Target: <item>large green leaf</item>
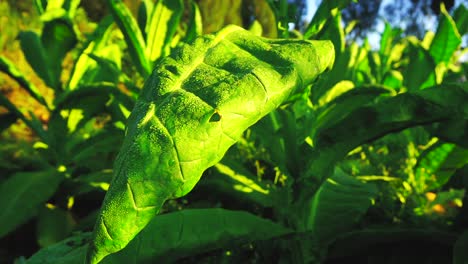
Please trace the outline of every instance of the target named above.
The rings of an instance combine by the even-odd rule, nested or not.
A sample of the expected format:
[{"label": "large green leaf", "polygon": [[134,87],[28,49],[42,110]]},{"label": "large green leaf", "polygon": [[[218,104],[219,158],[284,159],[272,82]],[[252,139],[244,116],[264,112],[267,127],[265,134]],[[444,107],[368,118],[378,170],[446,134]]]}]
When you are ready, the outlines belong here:
[{"label": "large green leaf", "polygon": [[148,24],[146,30],[147,39],[146,40],[146,57],[152,62],[168,54],[170,50],[169,50],[172,39],[179,25],[179,22],[183,12],[183,0],[158,0],[154,7]]},{"label": "large green leaf", "polygon": [[115,177],[107,194],[95,228],[94,238],[90,247],[88,263],[96,263],[108,254],[121,250],[142,230],[158,211],[166,199],[180,197],[189,192],[199,180],[204,170],[217,163],[248,127],[276,108],[293,93],[302,89],[313,81],[315,77],[332,64],[334,56],[333,46],[329,41],[271,40],[258,37],[236,26],[229,26],[214,35],[209,35],[196,39],[192,45],[185,45],[161,61],[148,80],[128,121],[127,136],[115,164]]},{"label": "large green leaf", "polygon": [[58,186],[63,179],[63,174],[59,173],[56,169],[49,169],[47,170],[32,172],[25,172],[17,173],[11,176],[0,185],[0,222],[2,223],[0,226],[0,237],[4,236],[28,220],[36,214],[41,205],[49,199],[55,192]]},{"label": "large green leaf", "polygon": [[[192,209],[156,216],[140,234],[123,250],[115,254],[110,255],[103,259],[102,263],[116,264],[139,263],[171,263],[179,259],[193,255],[244,243],[270,239],[291,233],[293,231],[269,220],[241,211],[232,211],[219,209]],[[29,264],[42,263],[82,263],[87,248],[83,246],[83,241],[88,239],[87,233],[83,235],[71,238],[38,252],[25,262]]]},{"label": "large green leaf", "polygon": [[311,209],[310,214],[307,220],[307,229],[312,231],[315,237],[320,241],[325,243],[329,242],[335,237],[340,234],[351,230],[358,223],[360,218],[364,215],[371,204],[371,200],[377,195],[377,189],[375,185],[361,182],[343,172],[336,167],[335,173],[321,185],[315,194],[311,202]]},{"label": "large green leaf", "polygon": [[243,211],[231,211],[217,208],[219,209],[199,209],[183,210],[178,212],[156,216],[143,231],[122,251],[105,258],[102,263],[130,263],[136,260],[137,263],[171,262],[181,258],[221,248],[243,243],[269,239],[293,232],[292,231],[278,224]]},{"label": "large green leaf", "polygon": [[133,62],[136,68],[141,75],[146,78],[151,72],[151,65],[145,53],[146,45],[142,34],[137,23],[133,17],[130,11],[122,1],[123,0],[107,0],[108,4],[115,21],[124,35],[127,46],[131,56]]}]

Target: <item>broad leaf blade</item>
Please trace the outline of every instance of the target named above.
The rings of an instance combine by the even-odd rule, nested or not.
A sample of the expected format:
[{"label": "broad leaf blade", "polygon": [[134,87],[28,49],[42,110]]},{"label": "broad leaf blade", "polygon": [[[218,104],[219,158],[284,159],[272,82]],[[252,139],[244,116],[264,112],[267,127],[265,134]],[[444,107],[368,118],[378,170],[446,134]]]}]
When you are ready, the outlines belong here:
[{"label": "broad leaf blade", "polygon": [[269,40],[258,37],[236,26],[230,26],[214,35],[200,37],[191,45],[186,45],[161,61],[147,82],[129,119],[126,139],[116,162],[114,179],[104,201],[101,213],[96,224],[94,238],[89,251],[89,263],[96,263],[105,256],[121,249],[152,219],[166,199],[183,196],[191,190],[200,178],[204,170],[217,163],[248,127],[276,108],[294,92],[311,83],[315,77],[332,64],[334,56],[333,46],[329,41]]},{"label": "broad leaf blade", "polygon": [[[233,211],[217,208],[219,209],[196,209],[184,210],[155,217],[141,233],[122,251],[104,258],[101,263],[106,264],[151,263],[171,263],[181,258],[245,243],[266,240],[289,234],[293,231],[271,221],[242,211]],[[82,246],[88,238],[88,233],[67,239],[57,244],[41,250],[27,260],[26,264],[47,263],[81,263],[86,251],[86,246]]]},{"label": "broad leaf blade", "polygon": [[154,218],[149,224],[125,249],[118,253],[108,256],[103,260],[102,264],[121,263],[129,263],[136,260],[137,263],[150,262],[171,262],[181,258],[230,246],[237,244],[269,239],[290,233],[293,231],[278,224],[243,211],[231,211],[223,209],[191,209],[168,214],[161,215]]},{"label": "broad leaf blade", "polygon": [[0,185],[0,222],[2,223],[0,226],[0,237],[4,236],[28,220],[35,215],[42,204],[54,194],[58,186],[63,179],[63,175],[58,172],[54,169],[34,172],[25,172],[17,173],[11,176]]},{"label": "broad leaf blade", "polygon": [[311,213],[308,218],[307,229],[310,229],[313,233],[320,241],[325,243],[329,242],[338,235],[344,232],[350,231],[358,222],[360,218],[364,215],[371,204],[371,200],[375,198],[377,194],[377,190],[376,186],[369,183],[363,183],[348,175],[337,168],[334,174],[321,185],[314,196],[311,202]]}]

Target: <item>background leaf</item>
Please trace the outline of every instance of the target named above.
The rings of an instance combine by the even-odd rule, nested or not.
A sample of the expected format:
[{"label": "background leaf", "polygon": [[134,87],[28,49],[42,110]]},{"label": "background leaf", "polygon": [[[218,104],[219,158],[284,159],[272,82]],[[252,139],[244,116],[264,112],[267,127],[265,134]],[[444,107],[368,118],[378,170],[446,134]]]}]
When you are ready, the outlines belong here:
[{"label": "background leaf", "polygon": [[146,26],[146,33],[147,37],[146,46],[146,57],[152,62],[168,54],[170,50],[170,44],[177,29],[184,9],[182,0],[158,0],[155,5],[151,14],[149,22]]},{"label": "background leaf", "polygon": [[238,244],[269,239],[290,233],[290,230],[270,221],[243,211],[231,211],[217,208],[219,209],[189,209],[178,212],[157,216],[125,249],[104,259],[102,263],[127,263],[131,262],[144,263],[151,263],[157,261],[173,261],[202,252],[207,252],[212,250],[219,249]]},{"label": "background leaf", "polygon": [[59,86],[58,81],[54,75],[53,69],[49,69],[48,56],[47,52],[43,46],[39,37],[37,34],[31,31],[24,31],[19,34],[19,37],[21,48],[28,62],[34,70],[42,79],[49,87],[55,88]]},{"label": "background leaf", "polygon": [[461,43],[461,39],[460,34],[457,29],[457,26],[452,18],[445,9],[444,6],[441,10],[441,14],[442,18],[439,22],[437,30],[433,40],[432,41],[429,51],[435,62],[437,64],[441,62],[448,63],[453,54],[458,48]]},{"label": "background leaf", "polygon": [[[286,228],[269,220],[241,211],[232,211],[219,208],[211,209],[189,209],[157,216],[149,224],[126,248],[103,259],[102,264],[137,263],[152,263],[161,261],[169,263],[197,254],[247,243],[275,238],[292,233],[292,230]],[[81,263],[85,254],[86,246],[81,246],[88,237],[84,235],[75,238],[71,238],[38,252],[27,261],[28,264],[43,263]]]},{"label": "background leaf", "polygon": [[340,234],[352,230],[355,225],[359,222],[360,218],[364,215],[371,204],[371,200],[375,198],[377,194],[377,189],[375,185],[368,183],[364,183],[359,181],[337,168],[336,167],[334,174],[322,184],[313,197],[311,204],[311,213],[308,219],[307,229],[311,230],[318,240],[327,243]]},{"label": "background leaf", "polygon": [[63,175],[54,169],[48,169],[48,170],[32,172],[23,172],[17,173],[11,176],[0,184],[0,221],[3,225],[0,225],[0,237],[4,236],[37,214],[38,210],[55,192],[60,183],[63,179]]},{"label": "background leaf", "polygon": [[63,18],[45,22],[41,36],[41,42],[47,55],[46,61],[48,68],[48,70],[51,74],[53,84],[52,88],[56,89],[60,88],[60,81],[62,70],[62,62],[65,56],[77,43],[77,38],[71,22],[68,19]]},{"label": "background leaf", "polygon": [[146,46],[142,33],[139,28],[137,23],[133,17],[130,11],[124,3],[120,0],[108,0],[107,2],[110,10],[113,16],[115,21],[124,35],[131,58],[136,67],[138,71],[144,78],[148,77],[152,69],[149,60],[146,56],[145,50]]}]

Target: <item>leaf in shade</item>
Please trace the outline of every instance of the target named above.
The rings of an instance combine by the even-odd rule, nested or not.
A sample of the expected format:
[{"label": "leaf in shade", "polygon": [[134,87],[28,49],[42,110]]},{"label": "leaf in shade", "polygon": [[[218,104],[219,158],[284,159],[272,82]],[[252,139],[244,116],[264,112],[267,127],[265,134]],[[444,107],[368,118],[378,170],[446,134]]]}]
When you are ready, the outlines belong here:
[{"label": "leaf in shade", "polygon": [[53,71],[49,67],[48,60],[48,56],[47,52],[43,46],[39,37],[37,34],[31,31],[24,31],[19,34],[19,37],[21,48],[27,60],[30,65],[42,80],[50,87],[54,88],[58,86],[57,80],[54,76]]},{"label": "leaf in shade", "polygon": [[363,183],[340,170],[337,167],[334,174],[322,184],[313,197],[311,204],[311,213],[307,220],[307,228],[313,232],[314,236],[322,242],[327,243],[340,234],[352,230],[354,226],[358,223],[360,218],[366,213],[372,201],[377,195],[377,189],[375,185],[368,183]]},{"label": "leaf in shade", "polygon": [[73,28],[72,22],[64,18],[59,18],[45,23],[41,37],[41,42],[47,55],[46,61],[48,66],[48,70],[51,74],[53,84],[52,88],[57,89],[60,87],[60,81],[62,70],[62,63],[65,56],[77,43],[77,38]]},{"label": "leaf in shade", "polygon": [[133,261],[138,263],[171,262],[189,256],[244,243],[275,238],[292,232],[293,231],[269,220],[241,211],[232,211],[218,208],[216,209],[188,209],[155,217],[148,225],[124,250],[103,259],[103,264],[120,263],[129,263]]},{"label": "leaf in shade", "polygon": [[11,125],[15,123],[18,118],[16,114],[14,113],[3,113],[5,114],[0,114],[0,133],[4,130],[9,128]]},{"label": "leaf in shade", "polygon": [[[183,258],[206,252],[257,241],[268,240],[292,233],[293,231],[271,221],[243,211],[233,211],[218,208],[214,209],[190,209],[156,216],[137,236],[126,248],[119,252],[108,256],[102,260],[101,264],[153,263],[171,263]],[[65,240],[49,247],[39,251],[27,260],[26,264],[39,264],[58,263],[77,264],[82,262],[86,252],[86,246],[82,246],[89,237],[86,233]]]},{"label": "leaf in shade", "polygon": [[60,183],[63,179],[63,174],[59,173],[56,169],[52,168],[47,170],[34,172],[22,172],[14,174],[0,185],[0,223],[0,238],[11,232],[17,227],[25,222],[35,215],[40,207],[54,194]]}]

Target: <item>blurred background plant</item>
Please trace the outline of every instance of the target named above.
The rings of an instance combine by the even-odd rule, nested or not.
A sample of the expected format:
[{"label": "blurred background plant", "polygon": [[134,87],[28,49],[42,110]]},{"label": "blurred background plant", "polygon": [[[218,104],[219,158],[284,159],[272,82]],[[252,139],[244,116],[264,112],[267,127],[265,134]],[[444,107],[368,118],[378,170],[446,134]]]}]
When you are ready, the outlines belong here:
[{"label": "blurred background plant", "polygon": [[[125,122],[141,89],[155,64],[173,49],[190,42],[198,35],[214,32],[229,24],[237,24],[259,35],[272,38],[331,39],[335,47],[335,66],[317,80],[312,88],[292,97],[290,102],[247,131],[243,139],[229,151],[222,163],[207,171],[199,185],[188,197],[168,202],[163,212],[175,212],[182,209],[215,207],[242,210],[288,225],[290,212],[285,209],[296,189],[313,189],[312,199],[324,213],[328,218],[324,221],[321,214],[316,214],[314,234],[330,240],[328,263],[350,257],[361,258],[366,253],[351,247],[353,243],[383,245],[388,241],[398,244],[408,236],[420,242],[429,233],[411,233],[411,228],[442,232],[433,234],[449,244],[441,249],[463,247],[463,235],[455,242],[460,232],[468,228],[467,196],[468,126],[467,114],[430,122],[418,119],[402,126],[395,120],[390,120],[398,129],[378,130],[374,137],[356,137],[359,144],[330,167],[317,162],[314,167],[331,171],[332,181],[315,178],[300,188],[296,186],[309,168],[308,158],[316,158],[313,151],[331,128],[339,128],[339,123],[366,107],[385,107],[384,100],[406,93],[420,95],[430,87],[449,90],[445,99],[456,101],[457,96],[449,96],[452,82],[460,83],[466,91],[467,66],[466,59],[467,11],[462,1],[346,1],[231,0],[227,1],[196,0],[126,0],[122,1],[62,0],[0,1],[0,125],[1,132],[0,163],[0,262],[10,263],[21,256],[27,257],[77,232],[90,231],[112,175],[112,163],[123,139]],[[195,252],[186,261],[231,261],[276,259],[273,253],[264,253],[273,246],[286,247],[278,239],[264,245],[248,243],[240,247],[221,247],[207,253]],[[357,117],[343,131],[349,132],[375,120],[361,123]],[[307,5],[311,10],[315,3],[316,13],[307,17]],[[400,112],[388,106],[388,116]],[[335,215],[342,215],[338,222],[330,221]],[[454,259],[463,253],[454,250]],[[338,138],[351,136],[331,133]],[[387,232],[394,231],[395,236],[390,238]],[[329,204],[350,205],[345,208]],[[407,98],[409,104],[419,104]],[[330,195],[334,191],[345,195]],[[323,247],[317,255],[325,254]]]}]

